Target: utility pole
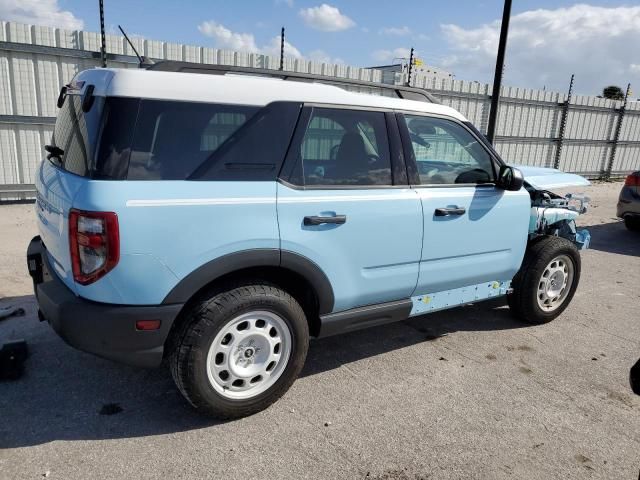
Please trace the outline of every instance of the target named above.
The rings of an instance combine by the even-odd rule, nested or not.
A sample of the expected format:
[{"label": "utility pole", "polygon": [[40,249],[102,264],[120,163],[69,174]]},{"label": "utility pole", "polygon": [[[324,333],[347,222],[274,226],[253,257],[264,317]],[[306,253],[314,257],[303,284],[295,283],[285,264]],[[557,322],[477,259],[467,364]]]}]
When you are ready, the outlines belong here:
[{"label": "utility pole", "polygon": [[407,86],[411,86],[411,80],[412,70],[414,59],[414,48],[412,47],[410,51],[409,63],[408,67],[408,71]]},{"label": "utility pole", "polygon": [[106,54],[106,42],[104,22],[104,11],[103,0],[99,0],[100,27],[101,37],[101,55],[102,67],[105,68],[107,67]]},{"label": "utility pole", "polygon": [[281,29],[281,35],[280,56],[280,63],[279,70],[283,72],[284,66],[284,58],[285,38],[285,29],[283,26]]},{"label": "utility pole", "polygon": [[499,42],[498,50],[494,75],[493,88],[487,135],[487,138],[493,145],[495,137],[495,131],[498,113],[498,108],[501,86],[504,64],[504,60],[506,47],[511,9],[512,0],[505,0],[504,5]]}]

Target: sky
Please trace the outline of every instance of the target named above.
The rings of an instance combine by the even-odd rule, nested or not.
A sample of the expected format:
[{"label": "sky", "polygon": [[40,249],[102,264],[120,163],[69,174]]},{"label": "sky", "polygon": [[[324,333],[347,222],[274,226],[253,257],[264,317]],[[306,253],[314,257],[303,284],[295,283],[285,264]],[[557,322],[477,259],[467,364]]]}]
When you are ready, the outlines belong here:
[{"label": "sky", "polygon": [[[279,33],[282,26],[286,28],[286,55],[364,67],[389,63],[400,57],[406,57],[412,46],[424,63],[451,71],[457,79],[484,82],[492,82],[503,5],[502,0],[411,1],[407,0],[300,0],[196,0],[179,2],[167,0],[104,0],[106,29],[115,34],[119,23],[130,34],[158,40],[279,55]],[[506,55],[504,85],[566,91],[572,72],[576,75],[575,92],[586,94],[599,94],[604,86],[612,84],[625,88],[629,81],[640,92],[640,3],[601,0],[584,3],[560,0],[514,0]],[[0,19],[99,32],[98,0],[0,0]]]}]

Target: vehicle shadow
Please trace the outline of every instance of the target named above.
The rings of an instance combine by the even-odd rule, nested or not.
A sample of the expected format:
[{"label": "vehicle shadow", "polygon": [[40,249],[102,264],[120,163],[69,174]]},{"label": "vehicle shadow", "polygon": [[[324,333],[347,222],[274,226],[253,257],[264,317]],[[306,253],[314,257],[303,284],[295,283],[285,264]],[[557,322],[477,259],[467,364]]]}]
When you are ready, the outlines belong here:
[{"label": "vehicle shadow", "polygon": [[[27,311],[25,316],[0,320],[0,343],[23,337],[28,342],[29,352],[24,376],[17,381],[0,381],[0,449],[39,445],[58,440],[98,440],[149,436],[214,427],[222,422],[203,417],[187,403],[175,387],[167,368],[144,370],[118,364],[80,352],[64,344],[45,322],[38,322],[36,305],[33,296],[0,299],[0,307],[19,304]],[[479,331],[521,328],[525,326],[510,317],[507,309],[495,302],[486,302],[402,322],[311,342],[308,358],[302,376],[312,376],[358,360],[436,339],[445,334],[457,331]]]},{"label": "vehicle shadow", "polygon": [[591,243],[589,248],[595,250],[623,255],[640,256],[640,233],[629,231],[624,225],[623,221],[611,221],[613,222],[592,225],[578,226],[578,229],[588,229],[591,235]]}]

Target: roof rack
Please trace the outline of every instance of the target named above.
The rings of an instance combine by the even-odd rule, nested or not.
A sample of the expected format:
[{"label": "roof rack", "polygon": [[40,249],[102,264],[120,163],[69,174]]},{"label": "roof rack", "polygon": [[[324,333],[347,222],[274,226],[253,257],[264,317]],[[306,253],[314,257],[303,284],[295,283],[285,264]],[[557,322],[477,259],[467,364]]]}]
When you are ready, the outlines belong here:
[{"label": "roof rack", "polygon": [[385,84],[346,78],[296,72],[248,67],[224,65],[214,65],[176,61],[161,61],[145,67],[148,70],[170,72],[195,73],[201,74],[224,75],[228,73],[270,77],[293,81],[325,83],[338,86],[368,87],[374,89],[379,89],[399,98],[438,104],[441,103],[429,93],[424,90],[414,87]]}]

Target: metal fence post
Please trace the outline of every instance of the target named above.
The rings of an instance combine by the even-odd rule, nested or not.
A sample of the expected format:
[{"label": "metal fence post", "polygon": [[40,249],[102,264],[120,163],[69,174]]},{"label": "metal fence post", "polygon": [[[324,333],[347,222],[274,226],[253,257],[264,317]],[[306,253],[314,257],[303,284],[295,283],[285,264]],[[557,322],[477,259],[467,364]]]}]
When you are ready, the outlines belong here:
[{"label": "metal fence post", "polygon": [[409,63],[408,68],[407,86],[411,86],[411,82],[412,70],[414,59],[414,48],[412,47],[410,51]]},{"label": "metal fence post", "polygon": [[565,132],[572,92],[574,81],[574,74],[571,75],[569,88],[566,101],[562,105],[562,110],[555,155],[553,166],[553,168],[558,169],[560,165],[561,155],[564,140]]},{"label": "metal fence post", "polygon": [[628,97],[630,92],[630,82],[627,87],[622,106],[618,109],[619,114],[618,119],[614,133],[614,137],[612,140],[612,144],[609,161],[604,177],[605,180],[610,180],[617,149],[622,124],[627,104]]},{"label": "metal fence post", "polygon": [[284,70],[284,59],[285,39],[285,29],[283,26],[281,29],[281,33],[280,54],[280,59],[279,70],[282,71]]},{"label": "metal fence post", "polygon": [[99,0],[100,29],[101,35],[101,59],[102,67],[105,68],[107,67],[106,52],[106,42],[104,20],[104,11],[103,0]]}]

